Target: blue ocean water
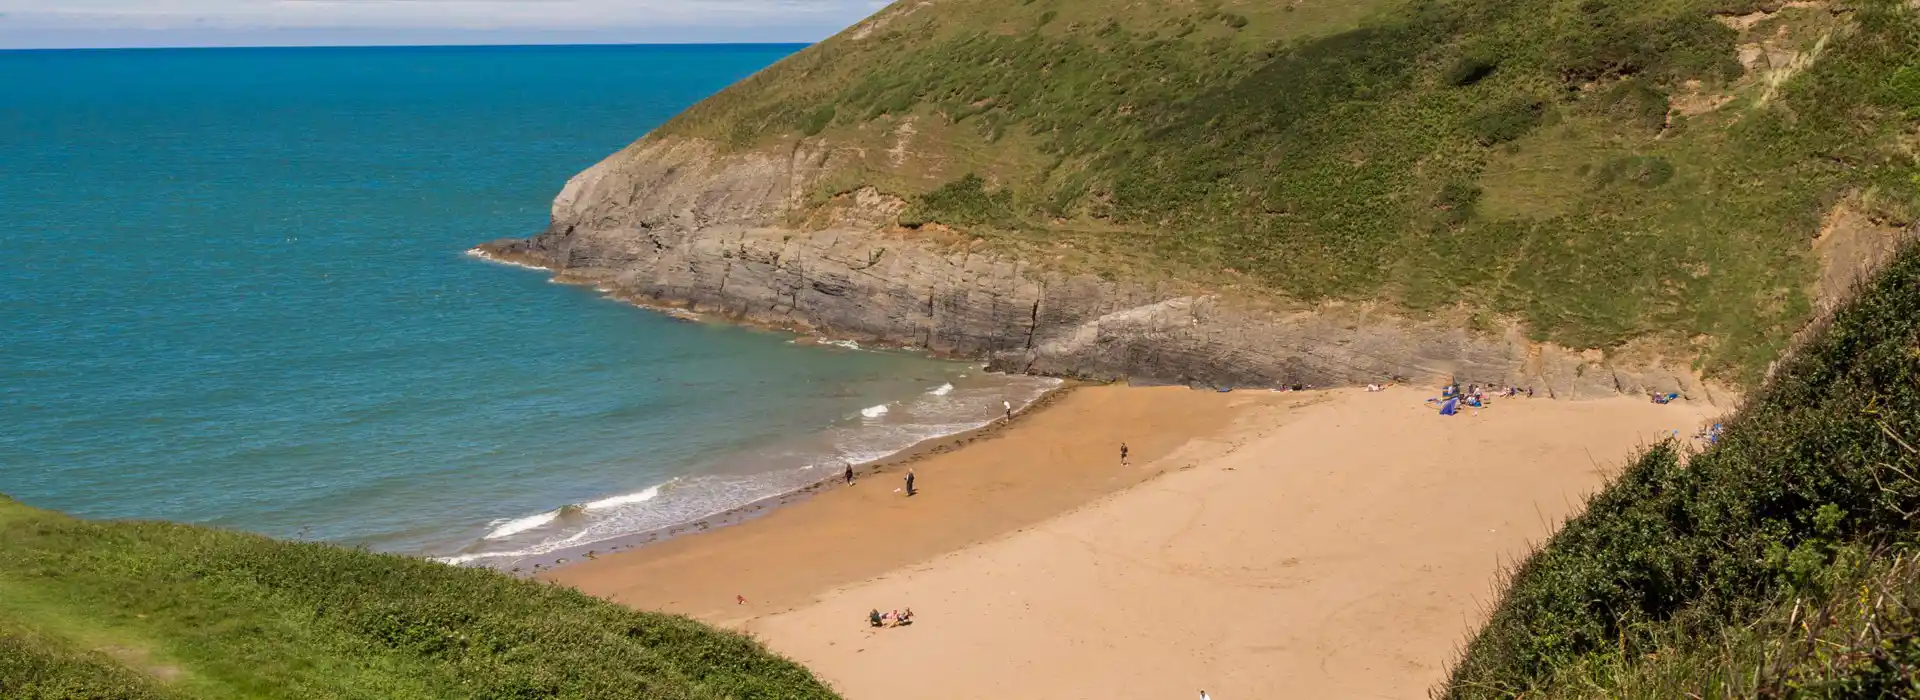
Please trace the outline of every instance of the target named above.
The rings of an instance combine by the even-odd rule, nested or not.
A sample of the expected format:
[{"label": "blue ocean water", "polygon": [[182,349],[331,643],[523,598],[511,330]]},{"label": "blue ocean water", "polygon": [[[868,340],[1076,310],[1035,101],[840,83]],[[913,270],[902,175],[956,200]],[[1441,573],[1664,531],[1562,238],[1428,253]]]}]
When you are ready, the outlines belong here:
[{"label": "blue ocean water", "polygon": [[0,53],[0,494],[87,517],[167,519],[490,563],[691,519],[820,479],[841,460],[868,460],[932,435],[966,428],[1038,393],[1046,384],[923,357],[794,343],[777,334],[673,320],[462,253],[478,242],[539,231],[551,198],[566,179],[702,97],[796,50],[794,46],[256,49]]}]

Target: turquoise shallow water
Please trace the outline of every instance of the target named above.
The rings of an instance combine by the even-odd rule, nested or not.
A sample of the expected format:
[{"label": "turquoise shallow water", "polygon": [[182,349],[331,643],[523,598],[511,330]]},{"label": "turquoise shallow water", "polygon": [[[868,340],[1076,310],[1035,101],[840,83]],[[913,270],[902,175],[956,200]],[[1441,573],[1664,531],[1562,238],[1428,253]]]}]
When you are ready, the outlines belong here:
[{"label": "turquoise shallow water", "polygon": [[0,493],[83,516],[169,519],[489,563],[686,520],[805,484],[842,459],[872,459],[928,436],[970,427],[1047,385],[911,355],[795,345],[779,334],[680,322],[546,281],[546,275],[463,256],[475,242],[538,231],[552,196],[566,179],[698,99],[797,49],[790,46],[215,50],[0,53],[0,330]]}]

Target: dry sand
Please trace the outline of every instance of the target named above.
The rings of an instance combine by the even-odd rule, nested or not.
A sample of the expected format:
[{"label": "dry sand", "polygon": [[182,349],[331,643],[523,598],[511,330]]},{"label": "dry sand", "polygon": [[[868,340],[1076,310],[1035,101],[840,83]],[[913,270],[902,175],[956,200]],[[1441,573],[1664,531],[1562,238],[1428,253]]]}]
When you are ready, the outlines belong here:
[{"label": "dry sand", "polygon": [[[1576,402],[1515,399],[1446,419],[1422,403],[1428,392],[1406,389],[1287,394],[1095,387],[1076,391],[998,435],[914,462],[923,494],[909,499],[896,492],[898,474],[882,475],[745,523],[561,569],[550,578],[637,607],[683,612],[753,632],[777,651],[804,663],[850,698],[1192,698],[1202,688],[1217,698],[1419,698],[1442,677],[1448,660],[1482,616],[1498,571],[1547,535],[1640,446],[1676,430],[1688,435],[1713,411],[1700,404],[1653,405],[1641,399]],[[867,627],[866,612],[913,607],[916,625],[878,630]],[[1135,465],[1120,467],[1116,449],[1123,438],[1134,447]]]}]

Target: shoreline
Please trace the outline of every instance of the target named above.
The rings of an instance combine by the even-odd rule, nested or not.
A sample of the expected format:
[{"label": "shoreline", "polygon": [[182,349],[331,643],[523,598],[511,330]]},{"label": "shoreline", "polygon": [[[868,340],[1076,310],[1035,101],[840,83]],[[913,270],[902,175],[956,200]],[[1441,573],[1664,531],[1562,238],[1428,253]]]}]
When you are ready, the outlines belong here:
[{"label": "shoreline", "polygon": [[[820,591],[864,579],[944,553],[991,540],[1082,507],[1210,457],[1211,452],[1231,448],[1242,409],[1257,412],[1324,401],[1322,392],[1219,392],[1177,387],[1081,385],[1048,393],[1046,402],[979,430],[932,442],[863,471],[851,488],[832,478],[775,507],[764,504],[739,517],[665,538],[534,572],[535,577],[626,603],[733,625],[741,613],[762,614],[803,604]],[[908,466],[919,475],[919,496],[905,498],[896,477]],[[1117,450],[1122,441],[1130,445],[1130,461],[1121,467]],[[743,549],[720,545],[745,541],[757,545]],[[738,608],[735,594],[754,602]]]},{"label": "shoreline", "polygon": [[[613,554],[744,523],[806,501],[831,487],[841,477],[837,470],[819,480],[788,491],[763,497],[684,522],[561,548],[544,553],[486,563],[446,562],[444,557],[429,557],[456,566],[480,566],[523,578],[531,578]],[[482,261],[548,273],[550,283],[595,289],[603,298],[684,322],[723,325],[795,336],[787,342],[797,345],[830,346],[869,352],[893,351],[918,353],[939,361],[976,362],[980,359],[946,355],[921,348],[870,341],[844,340],[818,335],[805,325],[779,326],[705,315],[688,309],[654,303],[610,289],[598,280],[570,276],[556,271],[530,256],[499,253],[483,244],[466,250],[464,254]],[[995,417],[984,424],[964,430],[925,438],[883,457],[853,465],[858,479],[903,468],[921,459],[955,450],[975,441],[995,435],[1023,417],[1052,405],[1076,388],[1094,385],[1069,378],[980,370],[988,373],[1049,379],[1061,382],[1013,409],[1011,418]]]},{"label": "shoreline", "polygon": [[[682,537],[715,531],[754,520],[785,508],[801,504],[834,487],[842,477],[840,471],[833,471],[825,478],[786,492],[761,498],[686,522],[634,533],[485,566],[517,577],[528,578],[548,574],[614,554],[627,552]],[[1014,427],[1024,418],[1045,410],[1076,390],[1092,385],[1063,379],[1061,384],[1045,391],[1026,404],[1015,408],[1011,418],[994,418],[989,423],[974,428],[927,438],[880,458],[853,465],[857,481],[900,470],[924,459],[958,450],[977,441],[991,438]]]}]

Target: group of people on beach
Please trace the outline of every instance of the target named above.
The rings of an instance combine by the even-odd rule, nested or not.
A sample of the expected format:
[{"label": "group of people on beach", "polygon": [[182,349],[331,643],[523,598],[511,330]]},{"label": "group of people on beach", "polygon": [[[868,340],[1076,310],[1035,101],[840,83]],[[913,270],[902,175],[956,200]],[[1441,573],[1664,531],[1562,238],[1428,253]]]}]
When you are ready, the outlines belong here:
[{"label": "group of people on beach", "polygon": [[909,606],[903,610],[894,610],[884,614],[874,608],[870,611],[868,619],[871,627],[879,628],[904,626],[912,624],[914,613]]},{"label": "group of people on beach", "polygon": [[1490,405],[1490,395],[1505,398],[1523,397],[1530,398],[1534,396],[1534,390],[1530,387],[1508,386],[1496,389],[1492,386],[1483,387],[1476,383],[1471,383],[1463,390],[1457,383],[1444,386],[1441,396],[1425,401],[1430,405],[1438,405],[1442,415],[1454,415],[1455,411],[1462,405],[1473,408],[1483,408]]}]

